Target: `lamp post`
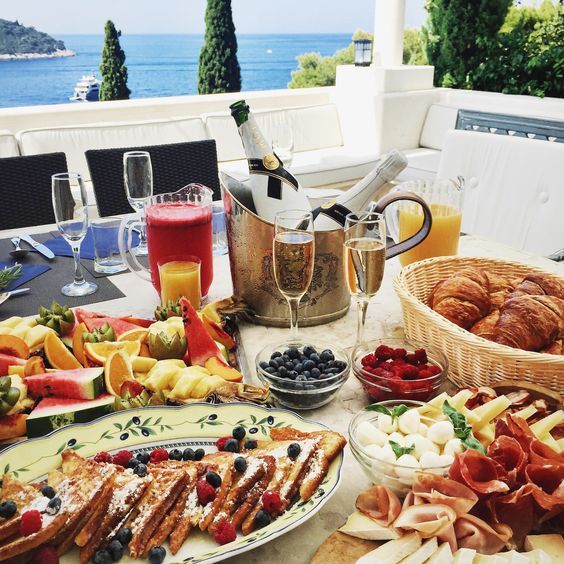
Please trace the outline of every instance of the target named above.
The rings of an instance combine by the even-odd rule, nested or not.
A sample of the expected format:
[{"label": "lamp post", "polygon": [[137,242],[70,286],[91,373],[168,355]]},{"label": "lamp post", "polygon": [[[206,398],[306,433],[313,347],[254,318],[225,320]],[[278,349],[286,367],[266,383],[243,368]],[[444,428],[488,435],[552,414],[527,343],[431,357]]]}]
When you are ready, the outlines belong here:
[{"label": "lamp post", "polygon": [[355,66],[369,66],[372,62],[372,40],[368,39],[354,39],[354,62]]}]

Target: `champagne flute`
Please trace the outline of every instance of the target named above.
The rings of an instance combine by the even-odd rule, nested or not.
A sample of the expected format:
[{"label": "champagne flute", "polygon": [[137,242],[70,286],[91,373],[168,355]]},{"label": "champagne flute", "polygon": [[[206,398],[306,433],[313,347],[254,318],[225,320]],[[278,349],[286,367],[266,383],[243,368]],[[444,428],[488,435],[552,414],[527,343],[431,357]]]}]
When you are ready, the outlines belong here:
[{"label": "champagne flute", "polygon": [[347,285],[352,296],[356,298],[358,315],[357,324],[356,346],[364,344],[364,333],[367,309],[370,300],[377,292],[381,285],[384,273],[386,254],[386,237],[385,222],[382,214],[371,212],[367,212],[358,217],[354,214],[348,214],[346,218],[344,236],[345,270]]},{"label": "champagne flute", "polygon": [[61,291],[64,296],[84,296],[94,293],[97,289],[97,284],[84,280],[80,260],[80,247],[88,228],[88,213],[86,192],[80,174],[71,172],[52,175],[52,200],[54,213],[57,225],[59,231],[72,248],[75,265],[74,281],[64,286]]},{"label": "champagne flute", "polygon": [[299,344],[298,331],[298,308],[301,299],[311,284],[313,273],[315,252],[313,218],[311,212],[299,210],[285,210],[276,213],[274,226],[275,230],[275,235],[273,243],[273,263],[274,277],[279,290],[288,302],[290,313],[290,344]]},{"label": "champagne flute", "polygon": [[275,126],[272,141],[272,147],[274,152],[282,161],[285,166],[290,167],[293,160],[293,154],[294,142],[292,130],[288,124],[284,123],[281,123]]},{"label": "champagne flute", "polygon": [[[132,151],[124,153],[123,157],[124,173],[124,182],[128,201],[130,205],[134,210],[139,212],[144,211],[146,205],[149,199],[153,194],[153,177],[151,159],[150,154],[145,151]],[[138,256],[147,256],[148,252],[145,221],[142,221],[140,228],[140,236],[139,245],[131,251]]]}]

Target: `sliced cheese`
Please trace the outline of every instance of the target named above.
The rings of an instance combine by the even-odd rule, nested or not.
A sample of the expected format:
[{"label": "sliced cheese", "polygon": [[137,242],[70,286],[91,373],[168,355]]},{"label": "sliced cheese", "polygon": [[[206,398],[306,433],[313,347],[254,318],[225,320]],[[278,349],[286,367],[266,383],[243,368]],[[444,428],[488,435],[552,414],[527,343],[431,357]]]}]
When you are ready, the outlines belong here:
[{"label": "sliced cheese", "polygon": [[559,557],[560,559],[555,560],[547,553],[543,550],[537,548],[537,549],[527,552],[520,553],[527,557],[530,564],[554,564],[562,562],[562,556]]},{"label": "sliced cheese", "polygon": [[529,564],[529,560],[528,557],[514,550],[506,552],[498,553],[498,556],[501,556],[506,563],[513,564]]},{"label": "sliced cheese", "polygon": [[530,427],[531,431],[541,440],[547,436],[554,427],[564,422],[564,410],[559,410],[534,423]]},{"label": "sliced cheese", "polygon": [[477,418],[476,422],[472,425],[474,432],[478,431],[506,410],[511,404],[511,400],[505,396],[502,395],[480,406],[476,407],[473,411],[473,413]]},{"label": "sliced cheese", "polygon": [[556,441],[558,445],[560,450],[558,451],[560,452],[564,451],[564,437],[560,439],[559,439]]},{"label": "sliced cheese", "polygon": [[410,533],[396,540],[391,540],[365,555],[356,561],[359,564],[396,564],[413,553],[418,550],[421,545],[421,537],[416,533]]},{"label": "sliced cheese", "polygon": [[473,564],[505,564],[504,558],[498,554],[488,555],[477,553],[474,557]]},{"label": "sliced cheese", "polygon": [[525,420],[529,419],[529,418],[537,412],[537,408],[532,404],[531,404],[526,407],[514,413],[513,415],[521,418]]},{"label": "sliced cheese", "polygon": [[442,410],[442,407],[445,400],[451,401],[453,399],[445,392],[443,392],[437,396],[418,408],[420,413],[427,413],[431,412],[435,410]]},{"label": "sliced cheese", "polygon": [[427,559],[431,557],[437,549],[438,545],[436,537],[432,537],[426,541],[413,553],[409,556],[403,559],[400,564],[423,564]]},{"label": "sliced cheese", "polygon": [[432,555],[428,560],[426,564],[451,564],[453,556],[452,551],[448,542],[443,542],[438,548]]},{"label": "sliced cheese", "polygon": [[543,550],[546,553],[552,558],[554,563],[564,563],[564,540],[562,535],[558,534],[541,534],[539,535],[529,535],[525,538],[524,547],[525,551],[531,551],[537,549]]},{"label": "sliced cheese", "polygon": [[367,540],[379,540],[377,541],[399,539],[401,535],[395,527],[383,527],[367,516],[359,511],[356,511],[348,517],[347,522],[338,531],[354,537]]},{"label": "sliced cheese", "polygon": [[559,446],[558,442],[554,439],[550,433],[549,434],[545,436],[541,439],[543,443],[544,443],[550,447],[558,453],[561,452],[560,446]]},{"label": "sliced cheese", "polygon": [[487,446],[493,442],[495,438],[495,427],[493,423],[489,423],[478,431],[474,432],[475,437],[483,444]]},{"label": "sliced cheese", "polygon": [[472,564],[476,554],[476,550],[467,548],[459,548],[453,555],[452,564]]}]

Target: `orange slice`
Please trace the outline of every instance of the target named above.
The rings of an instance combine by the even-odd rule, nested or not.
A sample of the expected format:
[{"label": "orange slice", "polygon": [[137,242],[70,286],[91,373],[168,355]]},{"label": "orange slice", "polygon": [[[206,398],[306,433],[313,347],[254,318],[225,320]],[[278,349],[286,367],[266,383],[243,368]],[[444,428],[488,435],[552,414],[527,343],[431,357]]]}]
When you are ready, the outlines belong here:
[{"label": "orange slice", "polygon": [[106,360],[104,370],[104,379],[107,392],[111,394],[119,397],[121,388],[125,381],[134,379],[133,371],[130,356],[123,350],[115,350],[110,353]]},{"label": "orange slice", "polygon": [[138,356],[140,351],[141,345],[140,341],[130,341],[92,343],[86,342],[84,345],[84,350],[88,358],[99,364],[104,364],[111,353],[118,350],[124,351],[129,356]]},{"label": "orange slice", "polygon": [[73,356],[59,337],[54,332],[50,332],[45,336],[44,347],[45,355],[50,365],[54,368],[61,370],[69,370],[81,368],[83,367],[77,359]]},{"label": "orange slice", "polygon": [[148,330],[144,328],[135,328],[137,329],[132,329],[123,333],[118,337],[117,341],[137,341],[144,342],[147,336]]}]

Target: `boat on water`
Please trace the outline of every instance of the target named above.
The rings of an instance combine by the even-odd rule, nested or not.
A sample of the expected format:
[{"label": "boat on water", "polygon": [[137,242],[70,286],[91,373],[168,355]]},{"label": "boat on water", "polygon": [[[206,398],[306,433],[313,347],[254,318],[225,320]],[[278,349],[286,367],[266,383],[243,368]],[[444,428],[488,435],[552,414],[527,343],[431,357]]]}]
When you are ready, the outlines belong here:
[{"label": "boat on water", "polygon": [[85,102],[94,102],[99,100],[99,92],[101,81],[96,78],[94,74],[83,75],[81,79],[76,83],[73,95],[69,99],[70,101]]}]

